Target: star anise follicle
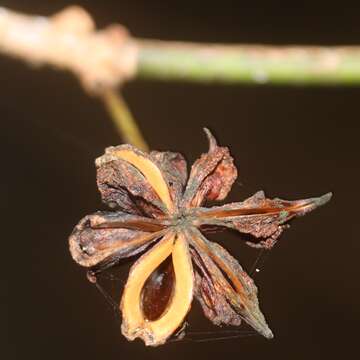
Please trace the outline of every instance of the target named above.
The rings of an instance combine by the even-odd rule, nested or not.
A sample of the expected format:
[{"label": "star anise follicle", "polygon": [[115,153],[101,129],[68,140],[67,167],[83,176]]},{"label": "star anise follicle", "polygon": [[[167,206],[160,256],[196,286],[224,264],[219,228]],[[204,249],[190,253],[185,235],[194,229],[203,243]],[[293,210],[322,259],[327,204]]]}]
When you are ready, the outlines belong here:
[{"label": "star anise follicle", "polygon": [[220,206],[204,207],[205,202],[224,200],[237,177],[237,171],[228,148],[219,146],[209,131],[205,129],[210,144],[208,152],[204,154],[194,163],[188,177],[186,162],[181,154],[170,152],[152,152],[147,155],[129,144],[107,148],[104,155],[96,160],[98,186],[103,200],[112,210],[99,212],[87,216],[78,223],[69,239],[71,253],[75,261],[89,269],[90,279],[96,282],[96,274],[118,263],[120,259],[138,254],[142,254],[131,268],[121,301],[120,308],[122,312],[122,333],[129,341],[139,337],[148,345],[155,346],[163,344],[181,327],[190,308],[194,296],[198,299],[206,317],[216,325],[229,325],[238,326],[243,320],[268,339],[273,336],[259,307],[256,285],[236,260],[220,245],[205,238],[206,231],[227,228],[251,235],[254,240],[246,243],[252,246],[270,249],[293,217],[303,215],[328,201],[332,197],[330,193],[317,198],[293,201],[266,198],[264,192],[260,191],[244,201]]}]

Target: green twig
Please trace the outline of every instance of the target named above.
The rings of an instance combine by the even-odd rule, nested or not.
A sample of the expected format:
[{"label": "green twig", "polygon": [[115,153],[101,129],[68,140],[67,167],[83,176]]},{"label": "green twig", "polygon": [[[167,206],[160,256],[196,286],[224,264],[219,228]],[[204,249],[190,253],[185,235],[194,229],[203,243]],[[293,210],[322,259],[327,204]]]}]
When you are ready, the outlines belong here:
[{"label": "green twig", "polygon": [[141,133],[141,132],[124,99],[120,94],[113,90],[108,90],[101,96],[114,124],[125,143],[128,143],[133,145],[144,151],[148,151],[149,148]]},{"label": "green twig", "polygon": [[252,84],[310,85],[360,85],[360,46],[333,47],[313,46],[275,46],[245,45],[220,45],[144,40],[137,41],[139,51],[136,77],[145,79],[171,81],[180,81],[204,83],[218,83],[233,84],[237,83]]}]

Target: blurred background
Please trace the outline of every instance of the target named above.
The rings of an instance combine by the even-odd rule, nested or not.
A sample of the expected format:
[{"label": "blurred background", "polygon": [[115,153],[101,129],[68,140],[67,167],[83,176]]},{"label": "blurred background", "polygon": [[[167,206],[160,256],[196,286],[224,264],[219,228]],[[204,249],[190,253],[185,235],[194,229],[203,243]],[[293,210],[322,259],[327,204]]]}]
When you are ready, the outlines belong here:
[{"label": "blurred background", "polygon": [[[0,185],[2,230],[1,241],[2,266],[1,309],[3,319],[1,328],[2,358],[7,359],[169,359],[215,359],[228,357],[260,359],[334,359],[356,355],[360,313],[358,216],[360,88],[330,87],[315,88],[293,87],[212,86],[136,81],[125,86],[124,94],[152,149],[181,151],[191,163],[208,147],[201,127],[207,126],[213,131],[220,143],[229,146],[241,174],[228,200],[240,200],[263,188],[269,197],[292,199],[316,196],[333,190],[335,196],[329,204],[304,218],[295,220],[260,266],[260,272],[255,275],[262,309],[276,337],[271,342],[258,336],[204,343],[180,342],[156,348],[146,348],[141,341],[129,342],[120,334],[119,323],[101,295],[86,279],[84,270],[74,263],[69,254],[67,239],[74,225],[85,215],[104,208],[96,187],[94,159],[103,153],[104,148],[121,142],[101,103],[86,95],[72,75],[46,68],[32,69],[20,62],[0,56],[0,136],[1,170]],[[100,28],[116,21],[123,24],[137,37],[195,41],[279,44],[360,44],[359,3],[304,2],[210,1],[78,1],[94,16]],[[228,249],[248,271],[259,253],[247,247],[240,237],[226,232],[213,237]],[[19,11],[44,15],[50,15],[73,3],[69,1],[1,1],[0,5]],[[194,304],[189,319],[191,331],[209,327],[198,305]]]}]

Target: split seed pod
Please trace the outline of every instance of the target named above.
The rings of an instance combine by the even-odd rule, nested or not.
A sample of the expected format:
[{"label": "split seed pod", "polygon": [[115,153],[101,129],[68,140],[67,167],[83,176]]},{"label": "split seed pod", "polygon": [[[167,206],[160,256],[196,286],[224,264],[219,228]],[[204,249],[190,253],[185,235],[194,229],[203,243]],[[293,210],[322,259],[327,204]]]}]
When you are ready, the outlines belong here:
[{"label": "split seed pod", "polygon": [[137,254],[142,254],[132,267],[125,287],[120,306],[122,313],[122,333],[129,341],[139,337],[148,345],[157,346],[166,342],[182,325],[195,296],[202,306],[205,316],[217,325],[240,325],[242,319],[266,338],[273,338],[272,334],[259,307],[256,285],[239,264],[223,247],[206,239],[204,235],[208,229],[214,230],[228,228],[252,235],[254,240],[246,242],[252,246],[270,249],[287,226],[289,220],[297,216],[302,216],[331,199],[331,193],[315,198],[293,201],[266,198],[264,192],[260,191],[245,201],[207,208],[202,206],[209,200],[215,201],[224,200],[238,175],[228,148],[218,146],[210,132],[205,129],[209,142],[209,150],[194,163],[188,177],[186,162],[181,154],[170,152],[152,152],[147,155],[129,144],[107,148],[105,154],[96,160],[98,186],[103,200],[113,211],[99,212],[86,216],[75,228],[69,240],[71,254],[76,262],[90,270],[94,282],[96,273],[117,263],[121,259]]}]

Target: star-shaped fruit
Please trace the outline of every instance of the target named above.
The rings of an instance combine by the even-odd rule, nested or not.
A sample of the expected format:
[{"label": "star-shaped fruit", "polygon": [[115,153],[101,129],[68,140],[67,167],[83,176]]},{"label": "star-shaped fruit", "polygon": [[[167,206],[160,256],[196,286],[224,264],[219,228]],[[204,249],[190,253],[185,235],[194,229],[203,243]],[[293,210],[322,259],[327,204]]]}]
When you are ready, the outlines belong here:
[{"label": "star-shaped fruit", "polygon": [[[209,140],[209,150],[194,163],[188,176],[186,162],[181,154],[172,152],[157,152],[145,153],[130,145],[124,145],[107,148],[105,154],[96,160],[98,186],[103,200],[112,210],[97,212],[82,219],[75,228],[69,240],[71,253],[75,261],[86,268],[93,274],[118,263],[120,259],[142,253],[131,269],[122,297],[120,308],[122,312],[122,333],[129,341],[140,337],[147,345],[156,346],[165,343],[182,325],[195,296],[202,306],[205,316],[217,325],[238,325],[244,320],[266,338],[273,338],[272,333],[260,311],[255,284],[238,263],[223,247],[206,239],[206,231],[227,228],[251,235],[254,240],[246,243],[258,247],[271,248],[291,218],[305,214],[328,201],[332,197],[330,193],[317,198],[293,201],[277,199],[267,199],[262,191],[243,201],[220,206],[202,207],[207,201],[224,200],[238,175],[228,148],[219,146],[207,128],[206,133]],[[91,278],[96,281],[95,275]]]}]

